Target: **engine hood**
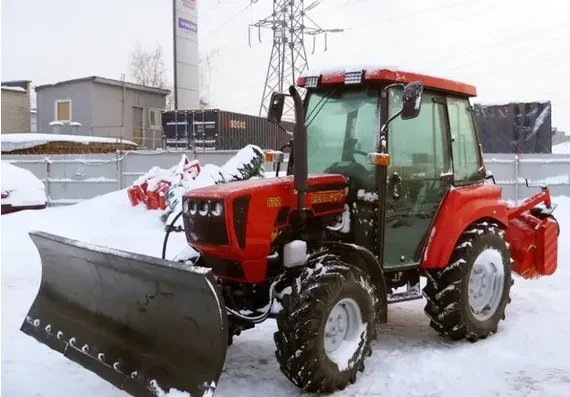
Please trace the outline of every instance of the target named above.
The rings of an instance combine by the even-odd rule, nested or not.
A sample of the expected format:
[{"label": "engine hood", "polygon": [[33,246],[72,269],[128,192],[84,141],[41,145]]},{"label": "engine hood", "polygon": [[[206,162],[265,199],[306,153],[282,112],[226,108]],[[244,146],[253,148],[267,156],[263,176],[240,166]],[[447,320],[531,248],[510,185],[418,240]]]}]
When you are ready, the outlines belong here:
[{"label": "engine hood", "polygon": [[[223,199],[229,199],[246,194],[254,194],[259,191],[271,190],[288,191],[292,192],[294,188],[294,176],[282,176],[284,177],[273,178],[255,179],[225,183],[194,189],[184,194],[185,197],[194,198]],[[309,191],[318,187],[318,190],[328,189],[332,190],[337,189],[343,189],[346,184],[346,179],[341,174],[310,174],[308,178]]]}]

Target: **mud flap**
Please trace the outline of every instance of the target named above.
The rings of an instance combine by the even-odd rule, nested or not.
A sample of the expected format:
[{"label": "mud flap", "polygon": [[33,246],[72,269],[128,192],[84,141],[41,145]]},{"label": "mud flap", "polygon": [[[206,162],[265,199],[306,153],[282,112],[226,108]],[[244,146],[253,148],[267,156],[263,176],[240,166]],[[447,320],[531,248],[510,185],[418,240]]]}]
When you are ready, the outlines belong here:
[{"label": "mud flap", "polygon": [[39,292],[21,327],[21,331],[62,354],[119,388],[134,396],[157,396],[175,390],[186,392],[193,396],[213,395],[225,361],[228,336],[228,324],[223,300],[210,269],[197,266],[190,266],[157,258],[97,246],[42,232],[33,231],[29,233],[39,252],[42,263],[42,276]]}]

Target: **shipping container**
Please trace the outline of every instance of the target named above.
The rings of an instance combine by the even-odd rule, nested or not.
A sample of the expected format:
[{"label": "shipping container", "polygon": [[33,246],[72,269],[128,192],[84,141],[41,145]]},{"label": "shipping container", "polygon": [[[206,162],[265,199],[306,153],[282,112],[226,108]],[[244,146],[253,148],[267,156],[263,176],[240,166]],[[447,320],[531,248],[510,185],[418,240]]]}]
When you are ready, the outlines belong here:
[{"label": "shipping container", "polygon": [[490,105],[474,104],[473,109],[484,153],[551,153],[552,145],[551,102],[522,102],[497,105]]},{"label": "shipping container", "polygon": [[162,122],[164,145],[165,149],[220,150],[238,150],[249,144],[257,145],[262,149],[278,149],[291,139],[294,123],[284,121],[280,123],[281,128],[275,123],[270,122],[264,117],[250,115],[216,109],[200,109],[196,110],[175,110],[162,112]]}]

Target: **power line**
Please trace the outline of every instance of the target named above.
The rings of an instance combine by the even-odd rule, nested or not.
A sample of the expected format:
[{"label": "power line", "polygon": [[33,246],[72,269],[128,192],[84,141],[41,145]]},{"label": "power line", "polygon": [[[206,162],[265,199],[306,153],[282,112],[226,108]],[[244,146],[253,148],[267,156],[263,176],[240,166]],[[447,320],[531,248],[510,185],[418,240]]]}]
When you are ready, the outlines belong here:
[{"label": "power line", "polygon": [[[508,36],[501,36],[500,41],[492,44],[487,44],[463,51],[459,53],[455,50],[433,58],[429,58],[430,61],[440,60],[457,59],[458,54],[469,55],[489,49],[494,48],[498,48],[509,41],[516,36],[523,37],[532,32],[538,31],[540,27],[538,24],[530,29],[520,30],[520,25],[515,27],[518,29],[516,33]],[[424,16],[445,8],[446,9],[458,7],[463,7],[469,4],[478,4],[468,1],[455,2],[455,3],[407,14],[405,15],[380,20],[370,24],[355,26],[350,30],[358,30],[374,24],[379,24],[396,21],[413,16]],[[490,10],[489,6],[485,5],[473,13],[466,14],[464,18],[455,18],[454,21],[468,19],[470,19],[477,15]],[[502,53],[502,56],[518,52],[524,52],[526,48],[530,48],[528,41],[522,45],[518,45],[513,48],[510,45],[510,52]],[[489,70],[497,69],[497,63],[479,65],[488,67],[481,70],[471,70],[469,74],[478,74],[483,73]],[[416,36],[420,36],[428,32],[433,31],[433,26],[427,26],[425,30],[413,30],[412,35]],[[396,44],[402,40],[402,36],[394,37],[395,40],[382,41],[382,46]],[[473,66],[473,63],[463,63],[450,70],[462,70],[466,66]],[[341,9],[348,6],[365,0],[357,0],[352,2],[348,2],[341,6],[333,9]],[[525,58],[523,62],[527,62],[536,58],[546,56],[545,54],[541,54]],[[222,46],[225,46],[232,43],[238,38],[234,37]],[[249,4],[234,16],[235,17],[249,7]],[[557,52],[557,56],[565,56],[565,52]],[[566,36],[559,36],[558,39],[564,39]],[[552,39],[542,37],[547,41]],[[563,22],[557,24],[553,26],[561,25]],[[541,19],[535,19],[532,21],[537,21]],[[342,41],[347,40],[346,36]],[[536,38],[535,35],[532,39]],[[505,64],[504,62],[499,65]],[[363,51],[369,51],[368,49]]]},{"label": "power line", "polygon": [[[317,35],[324,35],[326,52],[327,46],[327,33],[342,32],[342,29],[323,29],[306,13],[318,6],[323,0],[313,0],[306,8],[303,0],[273,0],[273,11],[271,15],[251,25],[248,31],[248,40],[251,47],[251,28],[258,28],[258,39],[261,43],[261,28],[271,29],[273,33],[273,43],[262,96],[259,114],[264,115],[268,110],[268,103],[273,92],[283,92],[286,86],[295,85],[297,77],[308,67],[308,62],[305,44],[305,35],[311,35],[315,44]],[[287,103],[284,112],[284,118],[291,118],[293,114],[293,107]],[[253,4],[259,0],[252,0]]]},{"label": "power line", "polygon": [[[473,48],[464,47],[466,51],[458,51],[454,48],[453,50],[441,56],[441,53],[438,57],[427,58],[426,61],[431,61],[446,60],[449,58],[457,58],[463,55],[469,55],[469,57],[484,50],[501,47],[507,43],[511,43],[517,36],[520,40],[525,40],[524,44],[528,44],[529,40],[537,39],[542,40],[545,36],[534,36],[528,37],[532,33],[545,27],[537,24],[534,28],[520,31],[519,26],[516,26],[515,33],[511,35],[501,37],[501,39],[492,43],[492,44],[480,46]],[[550,28],[560,25],[566,25],[568,21],[561,21],[560,24],[551,26]],[[513,48],[510,44],[507,48]],[[541,20],[540,18],[531,21]]]},{"label": "power line", "polygon": [[207,37],[210,38],[214,37],[223,31],[222,28],[239,16],[242,13],[249,8],[251,8],[251,3],[248,2],[248,4],[237,12],[233,14],[221,24],[216,27],[206,34]]}]

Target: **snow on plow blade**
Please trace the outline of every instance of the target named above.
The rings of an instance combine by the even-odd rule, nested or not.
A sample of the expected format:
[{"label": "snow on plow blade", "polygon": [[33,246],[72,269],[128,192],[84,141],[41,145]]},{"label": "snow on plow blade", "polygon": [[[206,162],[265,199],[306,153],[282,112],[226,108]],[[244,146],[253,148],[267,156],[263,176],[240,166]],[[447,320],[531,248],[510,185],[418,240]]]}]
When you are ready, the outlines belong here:
[{"label": "snow on plow blade", "polygon": [[42,263],[42,276],[39,292],[21,327],[21,331],[62,354],[119,388],[134,396],[153,396],[176,390],[186,392],[193,396],[212,395],[223,368],[227,346],[227,320],[223,302],[210,269],[186,266],[152,257],[96,246],[42,232],[29,233],[39,252]]}]

